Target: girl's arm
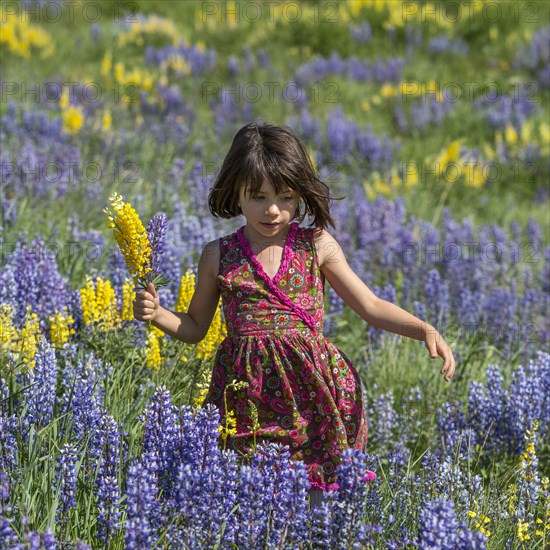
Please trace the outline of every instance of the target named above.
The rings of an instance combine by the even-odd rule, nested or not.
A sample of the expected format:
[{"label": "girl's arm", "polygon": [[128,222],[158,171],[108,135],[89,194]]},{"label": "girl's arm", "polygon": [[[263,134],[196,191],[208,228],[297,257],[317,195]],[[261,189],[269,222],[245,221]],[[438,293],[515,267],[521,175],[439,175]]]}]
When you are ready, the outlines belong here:
[{"label": "girl's arm", "polygon": [[337,241],[324,229],[317,238],[321,271],[332,287],[345,303],[366,321],[377,328],[419,340],[424,341],[431,357],[436,358],[439,354],[445,361],[441,373],[447,373],[446,381],[450,380],[455,370],[455,363],[451,349],[436,329],[431,325],[423,321],[392,303],[377,297],[363,282],[349,266],[341,248]]},{"label": "girl's arm", "polygon": [[381,329],[420,340],[425,340],[425,336],[428,331],[436,331],[433,327],[392,303],[378,298],[350,267],[339,244],[327,231],[323,230],[318,239],[319,259],[321,271],[332,287],[348,306],[370,324]]},{"label": "girl's arm", "polygon": [[150,309],[144,311],[145,315],[141,315],[140,320],[150,320],[153,325],[172,337],[189,344],[196,344],[205,338],[219,303],[220,292],[217,282],[217,276],[219,257],[219,245],[217,240],[207,244],[202,251],[198,266],[197,284],[187,312],[173,312],[160,306],[156,292],[148,298]]}]

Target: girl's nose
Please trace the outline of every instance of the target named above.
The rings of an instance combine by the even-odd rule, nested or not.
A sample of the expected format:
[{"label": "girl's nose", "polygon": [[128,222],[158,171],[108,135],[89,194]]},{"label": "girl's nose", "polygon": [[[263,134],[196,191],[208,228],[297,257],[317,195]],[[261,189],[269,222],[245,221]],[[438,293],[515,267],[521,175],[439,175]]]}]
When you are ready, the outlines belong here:
[{"label": "girl's nose", "polygon": [[276,203],[273,203],[269,205],[267,209],[267,212],[273,215],[274,214],[278,214],[279,212],[278,205],[277,207]]}]

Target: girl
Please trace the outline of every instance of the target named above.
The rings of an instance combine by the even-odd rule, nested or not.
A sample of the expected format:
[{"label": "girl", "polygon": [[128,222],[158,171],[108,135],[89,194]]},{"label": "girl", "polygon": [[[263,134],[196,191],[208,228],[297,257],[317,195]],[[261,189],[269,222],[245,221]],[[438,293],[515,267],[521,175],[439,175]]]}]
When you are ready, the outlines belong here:
[{"label": "girl", "polygon": [[[161,307],[153,284],[137,294],[134,303],[134,318],[151,323],[171,336],[188,343],[197,343],[205,337],[214,315],[221,295],[228,334],[217,350],[210,387],[203,405],[215,403],[225,421],[224,389],[234,380],[248,381],[248,388],[226,391],[227,408],[236,416],[236,434],[227,437],[227,446],[240,454],[250,453],[253,440],[270,439],[289,446],[292,460],[301,460],[306,464],[312,489],[310,495],[311,505],[318,505],[323,491],[339,489],[335,472],[342,452],[349,448],[365,450],[367,441],[366,394],[361,378],[348,357],[323,335],[323,313],[325,280],[358,315],[376,327],[424,341],[431,358],[442,357],[445,362],[440,372],[450,382],[455,370],[455,362],[450,347],[433,327],[393,304],[377,297],[350,268],[337,241],[325,228],[335,225],[329,211],[329,188],[317,176],[303,145],[288,127],[251,123],[238,130],[209,196],[209,209],[214,216],[229,219],[243,214],[246,224],[237,230],[205,245],[199,261],[196,289],[186,313],[175,313]],[[253,432],[249,400],[257,408],[259,428]],[[299,227],[306,213],[313,218],[312,228]],[[368,470],[362,481],[369,481],[377,476]]]}]

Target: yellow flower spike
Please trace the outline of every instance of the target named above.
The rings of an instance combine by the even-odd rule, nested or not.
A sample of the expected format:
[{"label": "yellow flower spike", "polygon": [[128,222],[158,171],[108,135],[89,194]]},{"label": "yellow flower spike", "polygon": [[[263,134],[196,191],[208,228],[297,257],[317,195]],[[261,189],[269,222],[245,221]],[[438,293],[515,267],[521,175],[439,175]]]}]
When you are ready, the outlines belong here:
[{"label": "yellow flower spike", "polygon": [[134,287],[132,279],[126,279],[122,287],[122,301],[121,316],[121,320],[126,321],[126,320],[130,321],[134,319],[133,311]]},{"label": "yellow flower spike", "polygon": [[[122,197],[114,192],[109,198],[112,208],[116,211],[113,215],[107,208],[105,211],[109,218],[108,226],[113,228],[114,237],[118,244],[125,261],[127,267],[136,285],[139,283],[142,288],[147,288],[147,275],[151,270],[150,264],[151,258],[151,248],[147,233],[137,213],[129,203],[123,202]],[[111,216],[115,221],[110,221]]]},{"label": "yellow flower spike", "polygon": [[84,324],[97,326],[100,330],[112,330],[120,321],[120,316],[117,309],[116,296],[111,284],[108,280],[104,281],[101,277],[97,277],[94,286],[94,281],[88,276],[85,287],[80,290],[82,312],[82,316]]},{"label": "yellow flower spike", "polygon": [[146,361],[147,366],[154,369],[159,370],[162,362],[162,359],[160,351],[160,346],[159,337],[155,334],[153,332],[149,332],[147,340],[147,345],[145,349]]},{"label": "yellow flower spike", "polygon": [[507,144],[513,145],[517,143],[518,141],[518,135],[514,127],[509,124],[508,124],[505,129],[505,140]]},{"label": "yellow flower spike", "polygon": [[187,310],[193,295],[195,286],[195,276],[191,269],[188,269],[186,273],[181,278],[180,285],[177,302],[176,301],[175,311],[180,312],[187,312]]},{"label": "yellow flower spike", "polygon": [[470,517],[476,517],[476,513],[472,511],[468,511],[469,518]]},{"label": "yellow flower spike", "polygon": [[21,332],[21,340],[20,357],[21,361],[32,369],[35,365],[35,357],[41,332],[37,314],[32,312],[31,307],[27,305],[26,312],[26,320]]},{"label": "yellow flower spike", "polygon": [[9,351],[16,352],[17,350],[19,339],[18,331],[13,323],[13,307],[8,304],[0,304],[0,350],[7,352]]},{"label": "yellow flower spike", "polygon": [[72,105],[70,105],[67,109],[63,111],[62,115],[63,125],[63,130],[68,133],[74,135],[78,133],[84,123],[84,114],[82,108]]},{"label": "yellow flower spike", "polygon": [[64,308],[63,313],[57,311],[55,315],[49,317],[50,327],[50,339],[52,344],[56,346],[62,346],[68,342],[70,335],[74,334],[75,330],[69,327],[75,322],[72,316],[67,314],[67,308]]}]

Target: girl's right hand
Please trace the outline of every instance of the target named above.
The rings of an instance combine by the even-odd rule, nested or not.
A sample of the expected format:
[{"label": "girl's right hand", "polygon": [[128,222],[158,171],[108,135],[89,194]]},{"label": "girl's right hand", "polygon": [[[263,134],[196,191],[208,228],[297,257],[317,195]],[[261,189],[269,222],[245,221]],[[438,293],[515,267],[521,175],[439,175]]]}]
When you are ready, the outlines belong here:
[{"label": "girl's right hand", "polygon": [[157,317],[160,305],[158,296],[155,288],[153,284],[149,282],[147,290],[142,290],[136,293],[136,297],[133,303],[134,318],[140,321],[152,321]]}]

